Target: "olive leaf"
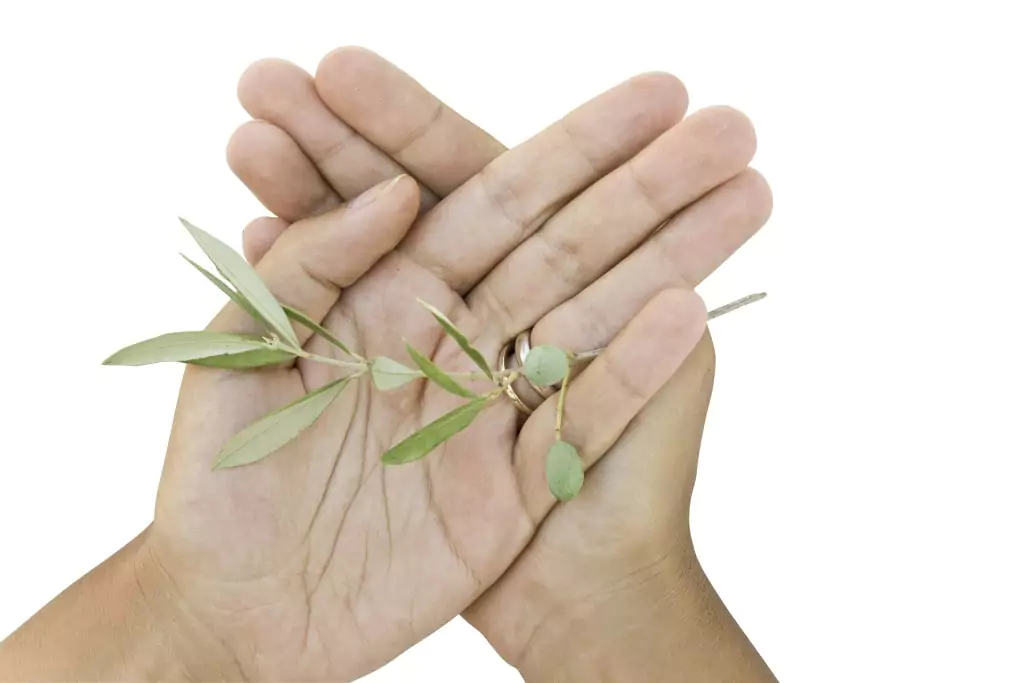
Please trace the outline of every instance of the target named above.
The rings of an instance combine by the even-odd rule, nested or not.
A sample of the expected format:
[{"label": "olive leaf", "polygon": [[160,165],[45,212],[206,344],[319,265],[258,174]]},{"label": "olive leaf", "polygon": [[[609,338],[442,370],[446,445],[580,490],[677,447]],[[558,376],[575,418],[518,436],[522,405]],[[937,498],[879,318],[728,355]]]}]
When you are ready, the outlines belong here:
[{"label": "olive leaf", "polygon": [[184,259],[224,293],[235,303],[257,321],[269,326],[267,322],[248,301],[221,279],[182,253],[181,255]]},{"label": "olive leaf", "polygon": [[[277,350],[258,336],[206,331],[170,333],[128,346],[115,353],[103,361],[103,365],[116,365],[137,366],[163,362],[193,362],[201,359],[222,358],[232,355],[261,351]],[[287,353],[275,363],[293,354]]]},{"label": "olive leaf", "polygon": [[190,364],[227,369],[250,369],[278,364],[295,358],[294,354],[284,349],[278,348],[265,348],[234,354],[214,356],[186,361]]},{"label": "olive leaf", "polygon": [[487,397],[479,397],[453,410],[427,425],[384,453],[382,460],[385,465],[396,465],[409,463],[421,459],[441,444],[470,425],[488,402]]},{"label": "olive leaf", "polygon": [[553,386],[564,379],[569,369],[569,362],[568,357],[564,350],[551,345],[541,345],[531,349],[526,358],[522,371],[525,376],[532,382],[540,386]]},{"label": "olive leaf", "polygon": [[358,357],[339,339],[335,335],[302,312],[288,306],[284,305],[283,309],[287,317],[297,322],[325,339],[351,357],[356,358]]},{"label": "olive leaf", "polygon": [[466,398],[478,398],[477,394],[462,385],[413,347],[406,342],[407,352],[425,376],[436,384],[450,393]]},{"label": "olive leaf", "polygon": [[488,363],[480,351],[471,345],[468,339],[440,310],[421,299],[416,299],[420,304],[429,311],[442,327],[449,336],[454,339],[466,355],[486,374],[488,378],[493,379],[492,371]]},{"label": "olive leaf", "polygon": [[239,295],[244,298],[267,324],[285,341],[297,347],[299,343],[293,328],[282,308],[255,271],[242,257],[220,240],[190,223],[183,218],[178,218],[227,281],[231,283]]},{"label": "olive leaf", "polygon": [[216,459],[214,469],[237,467],[256,462],[275,452],[298,436],[301,432],[314,423],[346,387],[349,377],[334,381],[263,417],[249,425],[229,439],[223,446]]},{"label": "olive leaf", "polygon": [[423,373],[408,367],[387,357],[377,357],[372,362],[370,366],[371,377],[376,388],[382,391],[386,391],[398,388],[416,379],[424,377]]},{"label": "olive leaf", "polygon": [[582,461],[576,448],[570,443],[560,440],[554,442],[548,453],[546,463],[546,474],[549,488],[552,494],[560,501],[564,502],[575,498],[581,489],[584,481],[584,470]]},{"label": "olive leaf", "polygon": [[[258,321],[268,324],[248,301],[221,279],[182,253],[182,257],[252,317]],[[308,329],[319,335],[351,357],[357,358],[345,344],[328,330],[302,312],[287,305],[281,305],[287,317],[299,323]]]}]

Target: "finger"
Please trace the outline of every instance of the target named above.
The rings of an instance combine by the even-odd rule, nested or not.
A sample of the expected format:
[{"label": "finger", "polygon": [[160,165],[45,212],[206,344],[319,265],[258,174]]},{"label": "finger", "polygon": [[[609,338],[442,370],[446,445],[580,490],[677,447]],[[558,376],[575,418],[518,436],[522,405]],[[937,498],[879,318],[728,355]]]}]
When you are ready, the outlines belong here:
[{"label": "finger", "polygon": [[360,47],[343,47],[328,54],[321,62],[316,72],[315,85],[320,97],[336,115],[378,148],[395,160],[441,197],[450,193],[505,151],[502,144],[452,110],[405,72],[373,52]]},{"label": "finger", "polygon": [[736,110],[722,107],[702,110],[682,121],[634,157],[587,189],[548,221],[491,272],[467,298],[467,305],[505,339],[536,323],[546,313],[584,288],[621,260],[671,216],[723,182],[741,173],[753,156],[756,145],[753,128],[748,119]]},{"label": "finger", "polygon": [[[678,522],[688,517],[689,504],[696,476],[698,454],[714,382],[715,354],[710,334],[706,329],[700,340],[678,370],[637,415],[617,441],[613,450],[588,472],[588,481],[582,495],[600,494],[604,500],[632,500],[631,507],[639,507],[634,520],[620,519],[624,527],[645,531],[650,536],[657,537],[657,530],[651,527],[661,521],[674,526],[676,532],[688,530]],[[658,520],[651,520],[648,510],[659,510]],[[636,505],[641,500],[646,504]]]},{"label": "finger", "polygon": [[[571,379],[566,397],[562,439],[576,446],[586,468],[596,462],[615,442],[633,418],[673,375],[696,344],[706,328],[706,312],[700,298],[690,290],[666,290],[651,300],[602,354],[575,379]],[[527,420],[520,434],[513,457],[524,504],[535,523],[539,523],[555,503],[546,481],[546,455],[553,441],[557,399],[553,396]]]},{"label": "finger", "polygon": [[[257,271],[277,300],[303,312],[315,321],[321,321],[337,300],[342,288],[351,285],[383,256],[393,250],[415,219],[418,206],[417,183],[404,175],[375,186],[348,205],[292,225],[258,264]],[[234,304],[225,307],[211,325],[211,329],[238,332],[256,332],[259,325]],[[295,326],[300,342],[305,342],[311,333],[302,326]]]},{"label": "finger", "polygon": [[[269,59],[256,62],[243,73],[238,83],[238,98],[245,110],[255,118],[271,122],[287,133],[330,186],[335,203],[353,197],[380,182],[406,172],[402,166],[357,133],[326,106],[317,93],[312,77],[299,67],[284,60]],[[429,189],[421,193],[421,200],[427,208],[436,203],[437,198]],[[352,93],[340,92],[336,96],[347,97]],[[388,101],[383,104],[390,109],[394,102]]]},{"label": "finger", "polygon": [[248,262],[252,265],[258,264],[277,240],[289,226],[288,222],[283,219],[274,217],[261,217],[250,222],[243,230],[242,238],[243,254]]},{"label": "finger", "polygon": [[604,347],[656,292],[669,288],[692,288],[698,285],[739,248],[767,222],[772,210],[772,193],[767,183],[757,171],[749,169],[717,188],[674,218],[637,250],[590,286],[546,315],[532,328],[531,339],[532,344],[552,344],[571,350],[582,351]]},{"label": "finger", "polygon": [[238,128],[229,141],[227,149],[227,160],[230,168],[268,210],[290,223],[325,212],[339,205],[341,201],[320,175],[316,168],[286,132],[274,125],[263,121],[251,121]]},{"label": "finger", "polygon": [[495,160],[454,192],[442,204],[422,218],[400,249],[457,291],[466,292],[499,261],[575,195],[642,149],[682,118],[687,100],[685,88],[672,75],[652,73],[638,76],[593,99],[541,133]]}]

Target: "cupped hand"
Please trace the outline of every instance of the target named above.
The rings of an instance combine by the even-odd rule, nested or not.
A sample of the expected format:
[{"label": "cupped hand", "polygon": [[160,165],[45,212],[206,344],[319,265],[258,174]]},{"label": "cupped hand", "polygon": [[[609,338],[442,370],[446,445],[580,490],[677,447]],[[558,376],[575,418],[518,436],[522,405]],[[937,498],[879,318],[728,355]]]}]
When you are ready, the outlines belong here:
[{"label": "cupped hand", "polygon": [[[555,402],[543,404],[518,430],[515,409],[501,402],[423,461],[387,468],[379,459],[387,448],[457,405],[462,400],[421,381],[389,394],[372,390],[366,377],[353,383],[308,431],[267,459],[242,468],[211,472],[210,463],[225,440],[260,416],[338,378],[344,370],[301,360],[293,367],[242,373],[190,366],[184,379],[153,524],[143,544],[146,575],[178,596],[184,616],[247,678],[282,680],[353,679],[382,665],[465,609],[506,571],[556,502],[547,487],[544,462],[554,433]],[[476,369],[415,300],[420,297],[444,311],[488,358],[495,358],[506,340],[594,280],[617,254],[610,242],[579,259],[576,281],[563,279],[557,260],[531,259],[521,269],[492,270],[495,262],[583,238],[579,216],[606,209],[624,189],[637,193],[630,160],[679,114],[678,101],[664,101],[664,77],[641,77],[610,91],[515,150],[501,156],[409,227],[422,203],[416,184],[408,176],[387,180],[353,201],[292,225],[260,259],[257,269],[275,297],[319,321],[365,356],[402,358],[406,341],[453,373]],[[597,461],[683,361],[705,330],[703,303],[688,289],[669,289],[642,303],[603,353],[574,378],[566,400],[564,439],[576,445],[586,466]],[[252,331],[252,322],[232,303],[210,326],[219,331]],[[621,213],[624,241],[638,238],[660,215]],[[302,339],[308,351],[327,356],[334,350],[320,338]]]},{"label": "cupped hand", "polygon": [[[504,312],[506,337],[535,321],[532,340],[579,350],[603,346],[657,291],[697,285],[763,225],[771,211],[771,193],[759,174],[745,167],[753,151],[753,136],[746,119],[729,109],[704,110],[678,123],[686,95],[675,80],[653,75],[654,85],[629,102],[605,97],[589,105],[594,117],[583,130],[556,126],[545,135],[579,150],[614,120],[633,129],[633,150],[646,146],[549,221],[545,211],[526,213],[535,222],[546,222],[530,244],[511,253],[469,291],[468,301],[540,301],[527,315]],[[532,677],[574,660],[620,661],[624,667],[660,666],[652,632],[673,638],[681,610],[707,614],[710,604],[722,608],[700,571],[689,539],[688,508],[702,429],[714,374],[714,350],[706,334],[683,366],[636,417],[589,477],[580,498],[549,513],[534,539],[505,575],[464,613],[506,659]],[[383,176],[407,170],[420,179],[426,210],[482,169],[484,178],[505,148],[456,114],[393,65],[365,50],[346,47],[325,57],[314,79],[289,63],[273,60],[257,63],[244,74],[238,91],[243,104],[256,120],[241,127],[229,146],[229,164],[277,218],[258,219],[247,227],[244,238],[248,259],[257,262],[294,219],[327,210]],[[461,206],[469,201],[464,187],[425,219],[437,242],[481,244],[497,238],[491,224],[466,224]],[[525,164],[520,170],[508,164],[497,189],[489,182],[494,203],[521,211],[548,176]],[[714,655],[764,673],[760,660],[720,639]],[[402,245],[413,258],[432,241],[413,238]],[[693,649],[705,647],[698,633],[686,636]],[[554,293],[573,297],[559,306]],[[681,652],[677,642],[661,651]]]}]

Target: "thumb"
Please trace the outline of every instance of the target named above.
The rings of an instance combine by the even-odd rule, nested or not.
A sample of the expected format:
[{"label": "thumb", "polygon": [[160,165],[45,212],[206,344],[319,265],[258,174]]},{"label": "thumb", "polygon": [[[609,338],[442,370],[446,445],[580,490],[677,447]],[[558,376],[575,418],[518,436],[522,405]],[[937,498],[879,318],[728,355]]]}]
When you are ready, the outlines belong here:
[{"label": "thumb", "polygon": [[[258,274],[278,301],[301,311],[316,322],[321,322],[337,300],[343,288],[350,286],[397,246],[416,219],[419,206],[418,184],[409,175],[401,175],[374,186],[347,204],[329,212],[294,223],[275,242],[256,267]],[[216,331],[258,332],[259,324],[233,304],[228,304],[209,326]],[[312,334],[304,327],[296,324],[295,330],[301,344]]]},{"label": "thumb", "polygon": [[711,396],[715,371],[715,352],[709,332],[705,330],[704,335],[673,376],[646,405],[634,419],[616,444],[614,456],[604,458],[599,467],[602,480],[612,486],[622,486],[625,490],[618,492],[635,500],[641,491],[648,504],[637,506],[645,511],[658,510],[658,518],[665,520],[687,519],[696,475],[698,455]]}]

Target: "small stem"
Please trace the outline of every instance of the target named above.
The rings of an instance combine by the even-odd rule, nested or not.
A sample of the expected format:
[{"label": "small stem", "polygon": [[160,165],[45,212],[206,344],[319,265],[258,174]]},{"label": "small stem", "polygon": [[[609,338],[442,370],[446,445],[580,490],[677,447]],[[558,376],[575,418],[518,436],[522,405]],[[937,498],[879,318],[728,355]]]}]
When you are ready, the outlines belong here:
[{"label": "small stem", "polygon": [[768,295],[762,292],[749,295],[712,310],[707,315],[708,321],[747,305],[764,299]]},{"label": "small stem", "polygon": [[[749,295],[712,310],[707,315],[707,320],[709,321],[750,304],[764,299],[768,295],[762,292]],[[574,362],[584,361],[592,359],[596,357],[606,350],[607,346],[594,350],[570,354],[570,358]]]},{"label": "small stem", "polygon": [[[476,372],[446,372],[450,377],[462,379],[475,380],[485,380],[492,381],[492,379],[482,372],[478,371]],[[502,377],[502,373],[495,371],[493,372],[494,380],[496,383]],[[506,374],[510,371],[506,370]]]},{"label": "small stem", "polygon": [[337,359],[309,353],[301,349],[289,348],[289,351],[301,357],[312,361],[344,368],[359,370],[359,375],[364,373],[369,363],[363,362],[344,361]]},{"label": "small stem", "polygon": [[556,406],[555,437],[556,441],[561,441],[564,410],[565,404],[565,400],[569,384],[572,371],[572,366],[570,365],[562,382]]}]

